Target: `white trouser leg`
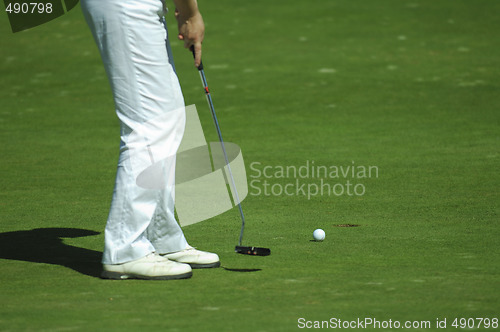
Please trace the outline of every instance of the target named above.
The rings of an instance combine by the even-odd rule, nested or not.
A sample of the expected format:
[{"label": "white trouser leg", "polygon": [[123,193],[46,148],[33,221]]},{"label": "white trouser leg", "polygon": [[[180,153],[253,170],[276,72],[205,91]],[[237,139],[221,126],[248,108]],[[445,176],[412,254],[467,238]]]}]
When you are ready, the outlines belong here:
[{"label": "white trouser leg", "polygon": [[[174,204],[175,154],[182,138],[186,113],[177,111],[185,106],[180,86],[168,53],[166,41],[167,34],[161,19],[164,4],[159,0],[81,0],[82,8],[100,52],[112,89],[116,110],[121,126],[120,154],[114,192],[105,232],[104,264],[117,264],[140,258],[153,251],[170,252],[184,249],[187,244],[182,232],[174,217]],[[165,160],[164,168],[168,175],[166,185],[161,189],[146,189],[136,184],[137,172],[133,169],[134,157],[130,134],[140,131],[144,124],[153,122],[158,118],[162,118],[161,125],[163,145],[155,148],[164,156],[174,156]],[[141,133],[146,142],[153,142],[157,139],[144,130]]]}]

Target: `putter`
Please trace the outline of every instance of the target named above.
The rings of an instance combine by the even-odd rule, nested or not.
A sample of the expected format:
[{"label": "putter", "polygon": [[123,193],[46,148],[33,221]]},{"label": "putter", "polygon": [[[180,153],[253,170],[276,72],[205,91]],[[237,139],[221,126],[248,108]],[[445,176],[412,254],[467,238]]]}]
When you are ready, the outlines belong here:
[{"label": "putter", "polygon": [[[235,248],[235,253],[259,256],[268,256],[271,252],[269,248],[242,246],[242,242],[245,224],[245,220],[243,212],[233,176],[224,144],[220,128],[214,108],[211,96],[209,90],[203,67],[203,64],[200,60],[200,65],[197,67],[203,86],[205,94],[211,113],[212,118],[217,131],[218,137],[220,143],[227,168],[231,186],[236,199],[242,223],[241,228],[238,245]],[[190,49],[194,58],[195,56],[194,45]]]}]

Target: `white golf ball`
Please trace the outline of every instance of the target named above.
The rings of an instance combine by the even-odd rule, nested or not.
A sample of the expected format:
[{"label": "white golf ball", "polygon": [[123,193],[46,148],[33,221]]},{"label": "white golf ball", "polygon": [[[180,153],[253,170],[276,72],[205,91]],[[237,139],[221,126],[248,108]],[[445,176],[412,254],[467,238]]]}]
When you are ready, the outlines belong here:
[{"label": "white golf ball", "polygon": [[316,229],[315,231],[314,229],[313,236],[314,240],[319,241],[323,241],[325,238],[325,234],[324,230],[320,229]]}]

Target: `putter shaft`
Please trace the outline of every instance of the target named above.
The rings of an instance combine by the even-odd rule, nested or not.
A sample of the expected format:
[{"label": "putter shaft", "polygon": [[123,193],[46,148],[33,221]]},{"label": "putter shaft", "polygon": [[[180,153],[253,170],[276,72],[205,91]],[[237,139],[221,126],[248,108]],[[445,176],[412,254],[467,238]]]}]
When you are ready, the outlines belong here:
[{"label": "putter shaft", "polygon": [[[198,66],[198,70],[204,89],[206,98],[210,108],[212,117],[218,136],[222,149],[229,175],[231,186],[232,191],[234,194],[239,211],[242,223],[239,240],[239,246],[241,246],[242,242],[245,224],[245,220],[242,208],[240,199],[237,191],[236,186],[229,162],[229,161],[225,147],[220,128],[214,108],[212,100],[203,68],[203,65],[200,61],[200,65]],[[194,48],[193,50],[193,56],[194,54]]]}]

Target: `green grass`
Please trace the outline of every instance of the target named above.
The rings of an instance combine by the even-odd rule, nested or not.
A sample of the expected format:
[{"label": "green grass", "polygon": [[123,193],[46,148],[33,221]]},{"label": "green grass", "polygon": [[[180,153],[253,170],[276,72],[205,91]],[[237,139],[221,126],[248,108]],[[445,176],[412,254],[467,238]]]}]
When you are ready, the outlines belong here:
[{"label": "green grass", "polygon": [[[118,150],[118,124],[104,70],[79,8],[54,21],[25,32],[11,34],[6,15],[0,15],[0,172],[0,331],[121,331],[295,331],[299,317],[311,320],[374,318],[381,320],[425,320],[448,319],[448,328],[455,317],[499,317],[499,222],[500,111],[498,41],[500,3],[489,0],[352,1],[348,0],[282,3],[259,0],[245,3],[224,0],[200,3],[207,27],[204,54],[206,72],[225,139],[237,143],[242,149],[250,181],[253,161],[263,166],[303,166],[308,161],[327,166],[372,165],[379,167],[378,177],[349,180],[365,185],[366,193],[360,196],[249,195],[243,203],[248,222],[245,243],[272,248],[270,257],[250,257],[233,254],[240,226],[236,209],[184,229],[188,240],[195,246],[219,253],[224,269],[196,271],[191,280],[162,282],[140,281],[107,281],[97,278],[104,228],[113,186]],[[209,141],[217,140],[191,55],[174,40],[174,53],[187,104],[196,104]],[[310,242],[314,228],[324,228],[327,239],[321,243]],[[295,184],[296,178],[269,178],[270,185]],[[334,227],[346,223],[361,225],[353,228]],[[342,179],[324,179],[331,184],[346,182]],[[260,269],[255,272],[232,272],[237,269]],[[307,185],[320,179],[298,179]],[[70,228],[86,230],[71,234]]]}]

